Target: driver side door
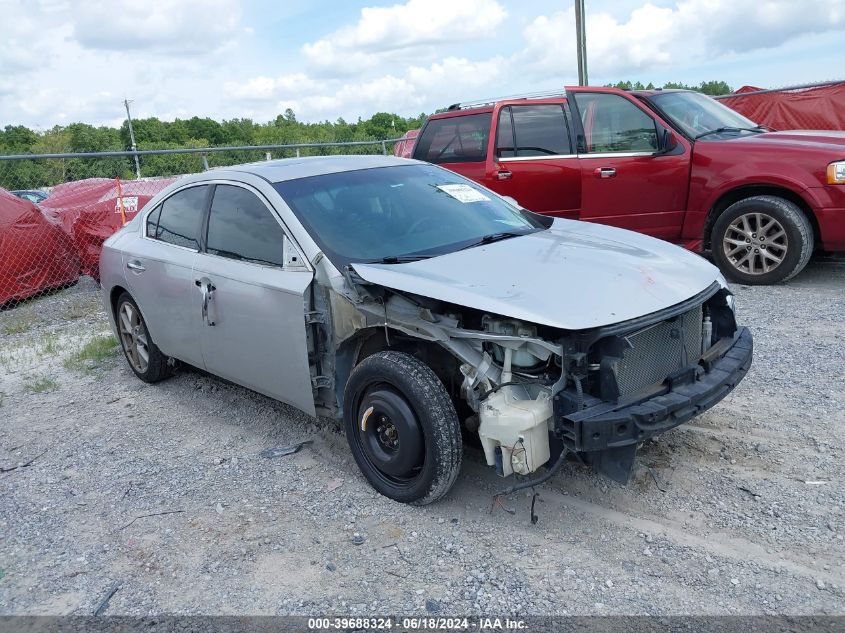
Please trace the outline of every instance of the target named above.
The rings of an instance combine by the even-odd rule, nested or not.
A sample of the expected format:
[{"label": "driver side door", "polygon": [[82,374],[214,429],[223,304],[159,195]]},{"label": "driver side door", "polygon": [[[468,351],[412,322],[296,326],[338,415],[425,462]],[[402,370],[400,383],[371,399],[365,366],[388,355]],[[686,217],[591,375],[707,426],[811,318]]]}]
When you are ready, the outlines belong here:
[{"label": "driver side door", "polygon": [[302,264],[305,258],[284,252],[285,247],[295,248],[290,240],[286,240],[286,231],[269,202],[257,191],[240,182],[214,185],[211,204],[203,229],[203,249],[196,257],[193,272],[193,310],[200,322],[200,340],[205,368],[210,372],[261,393],[292,405],[312,415],[315,411],[308,357],[305,323],[306,295],[314,274]]},{"label": "driver side door", "polygon": [[689,188],[690,153],[686,145],[679,144],[675,151],[658,156],[658,125],[653,116],[628,97],[608,92],[579,92],[576,87],[571,94],[578,115],[575,122],[580,128],[578,142],[578,156],[581,169],[581,219],[621,227],[669,240],[680,239]]}]

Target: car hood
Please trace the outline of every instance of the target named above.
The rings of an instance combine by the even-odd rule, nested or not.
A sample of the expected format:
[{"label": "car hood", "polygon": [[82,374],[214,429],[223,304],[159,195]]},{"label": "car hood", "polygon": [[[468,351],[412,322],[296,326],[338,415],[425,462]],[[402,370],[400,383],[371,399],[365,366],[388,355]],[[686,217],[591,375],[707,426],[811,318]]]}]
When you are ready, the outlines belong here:
[{"label": "car hood", "polygon": [[353,264],[354,270],[367,282],[491,313],[567,330],[582,330],[616,323],[643,316],[682,302],[703,291],[721,277],[719,271],[702,258],[669,243],[625,230],[577,221],[557,219],[548,230],[415,262],[399,264]]},{"label": "car hood", "polygon": [[769,132],[730,139],[731,144],[749,146],[747,145],[760,146],[771,149],[776,146],[782,147],[786,146],[806,148],[810,148],[839,155],[845,153],[845,132],[824,130],[819,131],[813,130],[787,130],[789,131]]}]

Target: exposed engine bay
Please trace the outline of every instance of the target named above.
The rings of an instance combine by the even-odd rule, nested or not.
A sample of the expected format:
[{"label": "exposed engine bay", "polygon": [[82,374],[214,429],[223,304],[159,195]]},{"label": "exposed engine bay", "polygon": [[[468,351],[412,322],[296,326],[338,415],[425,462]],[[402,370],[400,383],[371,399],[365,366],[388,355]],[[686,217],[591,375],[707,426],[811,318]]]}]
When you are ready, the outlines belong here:
[{"label": "exposed engine bay", "polygon": [[466,433],[476,434],[487,462],[501,476],[528,476],[570,452],[614,480],[627,482],[639,443],[689,418],[672,414],[665,425],[632,423],[627,417],[616,425],[608,416],[701,379],[707,371],[708,358],[737,335],[730,292],[716,282],[704,292],[672,308],[634,320],[590,330],[566,331],[489,313],[367,283],[349,267],[343,277],[311,288],[309,343],[315,398],[322,413],[338,417],[343,407],[342,387],[351,369],[367,355],[386,349],[398,349],[418,357],[434,370],[450,394]]}]

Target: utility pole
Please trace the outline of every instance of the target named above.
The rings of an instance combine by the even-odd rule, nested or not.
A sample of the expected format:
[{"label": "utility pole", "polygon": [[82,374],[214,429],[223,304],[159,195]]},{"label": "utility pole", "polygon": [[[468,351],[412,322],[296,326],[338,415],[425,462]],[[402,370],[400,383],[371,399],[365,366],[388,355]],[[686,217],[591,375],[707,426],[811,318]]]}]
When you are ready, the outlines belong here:
[{"label": "utility pole", "polygon": [[585,24],[585,15],[584,0],[574,0],[576,28],[576,42],[577,54],[578,76],[579,85],[584,86],[588,85],[587,60]]},{"label": "utility pole", "polygon": [[134,158],[136,179],[140,179],[141,177],[139,161],[131,116],[129,106],[130,101],[124,98],[124,103],[126,111],[131,142],[131,149],[134,153]]}]

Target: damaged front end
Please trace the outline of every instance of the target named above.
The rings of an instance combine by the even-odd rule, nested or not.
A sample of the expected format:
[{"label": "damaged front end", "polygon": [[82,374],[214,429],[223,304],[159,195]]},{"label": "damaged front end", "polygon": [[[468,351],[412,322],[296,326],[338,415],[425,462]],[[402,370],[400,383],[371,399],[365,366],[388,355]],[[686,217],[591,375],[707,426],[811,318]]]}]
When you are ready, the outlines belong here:
[{"label": "damaged front end", "polygon": [[564,331],[368,283],[349,266],[342,275],[326,276],[316,290],[309,311],[314,328],[309,343],[315,368],[315,399],[323,412],[338,414],[343,408],[342,388],[352,368],[366,356],[386,348],[403,350],[420,358],[433,369],[449,392],[467,431],[477,435],[487,462],[500,475],[530,476],[542,467],[557,469],[566,453],[574,453],[599,472],[621,483],[629,480],[638,444],[692,418],[720,401],[744,376],[751,364],[752,346],[749,330],[736,327],[729,292],[718,283],[687,301],[657,313],[610,326],[581,331]]}]

